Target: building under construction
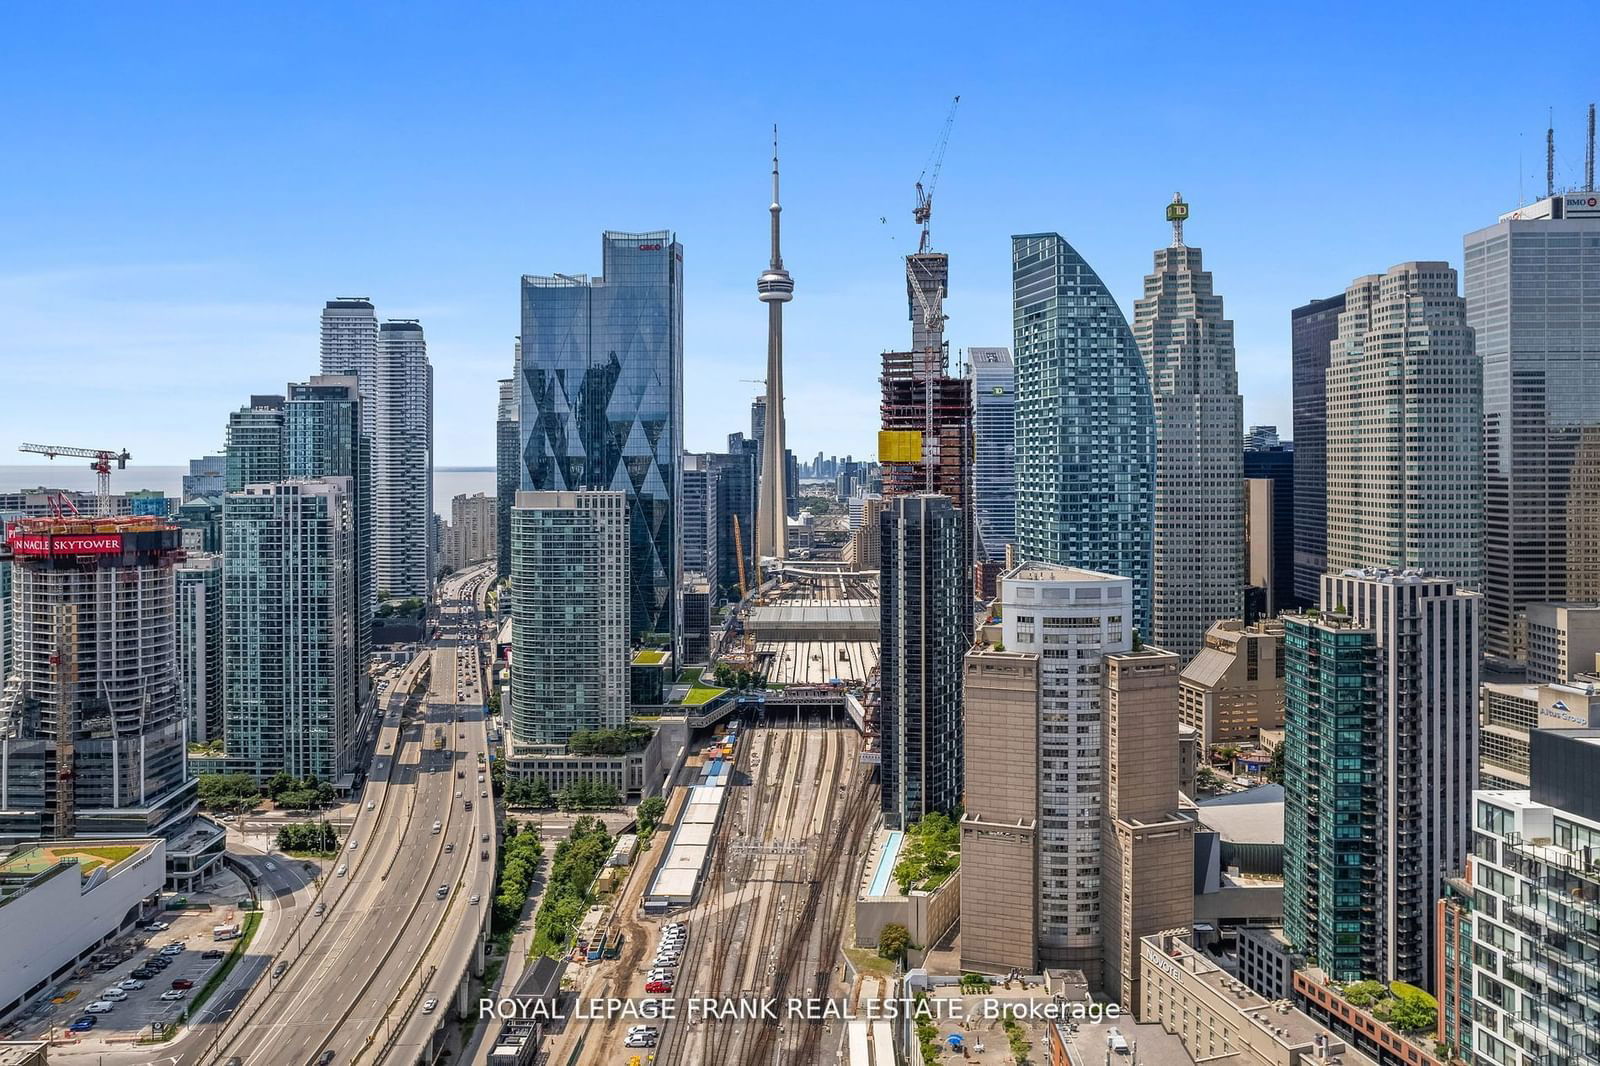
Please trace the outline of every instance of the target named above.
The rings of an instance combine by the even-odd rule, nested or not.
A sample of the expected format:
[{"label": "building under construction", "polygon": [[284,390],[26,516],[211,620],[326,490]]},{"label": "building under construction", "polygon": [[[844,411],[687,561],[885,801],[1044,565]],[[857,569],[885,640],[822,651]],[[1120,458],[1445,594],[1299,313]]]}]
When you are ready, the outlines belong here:
[{"label": "building under construction", "polygon": [[12,565],[14,621],[13,668],[0,693],[0,844],[38,838],[149,836],[180,828],[195,810],[195,785],[186,772],[185,732],[176,677],[176,564],[183,558],[180,529],[158,517],[90,517],[72,516],[21,518],[9,527],[5,552]]}]

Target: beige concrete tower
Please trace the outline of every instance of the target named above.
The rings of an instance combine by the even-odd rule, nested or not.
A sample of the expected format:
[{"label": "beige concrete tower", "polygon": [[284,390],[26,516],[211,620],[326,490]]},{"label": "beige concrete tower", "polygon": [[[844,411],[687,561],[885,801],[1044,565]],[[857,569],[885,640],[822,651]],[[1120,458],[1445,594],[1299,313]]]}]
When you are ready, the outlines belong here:
[{"label": "beige concrete tower", "polygon": [[780,248],[780,214],[777,139],[775,126],[772,179],[771,228],[771,256],[769,267],[758,278],[758,298],[768,306],[768,347],[764,438],[762,444],[762,465],[756,521],[757,558],[784,559],[787,549],[786,469],[786,447],[783,396],[782,306],[792,299],[794,283],[782,263]]}]

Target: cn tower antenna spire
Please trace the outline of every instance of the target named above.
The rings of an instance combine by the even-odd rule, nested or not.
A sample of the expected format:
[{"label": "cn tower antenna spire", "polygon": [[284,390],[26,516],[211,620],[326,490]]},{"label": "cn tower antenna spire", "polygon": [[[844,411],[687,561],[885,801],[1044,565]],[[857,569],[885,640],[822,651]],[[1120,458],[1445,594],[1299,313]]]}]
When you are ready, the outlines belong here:
[{"label": "cn tower antenna spire", "polygon": [[756,556],[759,575],[762,559],[782,560],[787,556],[786,451],[784,407],[782,307],[792,299],[794,282],[782,264],[780,244],[780,203],[777,128],[773,126],[772,200],[770,206],[771,255],[769,266],[758,278],[758,299],[768,306],[768,340],[764,434],[761,446],[759,488],[756,519]]}]

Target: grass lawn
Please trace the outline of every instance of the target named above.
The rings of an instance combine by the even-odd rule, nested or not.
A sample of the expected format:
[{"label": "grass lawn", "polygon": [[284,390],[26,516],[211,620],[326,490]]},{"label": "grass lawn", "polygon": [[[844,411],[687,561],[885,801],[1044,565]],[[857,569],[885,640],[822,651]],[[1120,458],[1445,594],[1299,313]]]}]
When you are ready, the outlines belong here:
[{"label": "grass lawn", "polygon": [[698,706],[706,704],[718,696],[727,692],[726,688],[717,688],[695,687],[690,690],[683,700],[682,706]]},{"label": "grass lawn", "polygon": [[654,649],[642,649],[635,653],[633,661],[635,665],[659,665],[665,661],[667,654],[664,650]]}]

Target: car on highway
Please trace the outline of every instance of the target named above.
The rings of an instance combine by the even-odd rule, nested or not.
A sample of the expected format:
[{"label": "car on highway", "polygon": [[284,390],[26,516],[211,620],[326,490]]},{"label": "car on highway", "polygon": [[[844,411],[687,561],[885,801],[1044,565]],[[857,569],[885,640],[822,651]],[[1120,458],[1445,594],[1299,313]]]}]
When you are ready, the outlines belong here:
[{"label": "car on highway", "polygon": [[479,903],[480,899],[479,895],[472,895],[469,899],[469,905],[476,905]]},{"label": "car on highway", "polygon": [[321,1056],[317,1059],[317,1066],[326,1066],[334,1061],[335,1053],[331,1048],[323,1052]]},{"label": "car on highway", "polygon": [[375,802],[369,801],[366,806],[367,811],[371,811],[375,809]]},{"label": "car on highway", "polygon": [[480,792],[480,798],[487,798],[488,793],[485,789]]},{"label": "car on highway", "polygon": [[90,1015],[85,1015],[72,1022],[67,1028],[73,1032],[86,1032],[92,1029],[98,1022],[98,1018]]},{"label": "car on highway", "polygon": [[319,900],[314,909],[313,914],[318,917],[322,916],[326,910],[326,903]]},{"label": "car on highway", "polygon": [[422,1003],[422,1013],[427,1014],[432,1013],[436,1008],[438,1003],[437,999],[433,997],[429,997]]},{"label": "car on highway", "polygon": [[347,864],[341,864],[336,871],[336,876],[342,877],[346,875],[347,871]]},{"label": "car on highway", "polygon": [[176,1001],[185,998],[188,990],[182,989],[171,989],[162,993],[160,999],[166,1001]]},{"label": "car on highway", "polygon": [[348,850],[352,852],[358,849],[358,841],[353,840],[349,843]]},{"label": "car on highway", "polygon": [[454,842],[447,842],[444,849],[445,853],[449,854],[453,853],[455,847]]},{"label": "car on highway", "polygon": [[187,990],[194,988],[194,980],[186,978],[176,978],[171,983],[171,988],[175,990]]},{"label": "car on highway", "polygon": [[449,886],[441,884],[438,888],[436,894],[438,898],[442,899],[449,895]]},{"label": "car on highway", "polygon": [[286,960],[280,960],[275,966],[272,972],[273,979],[281,978],[288,968],[290,963]]},{"label": "car on highway", "polygon": [[480,849],[480,859],[483,861],[487,861],[489,858],[489,853],[487,849]]}]

